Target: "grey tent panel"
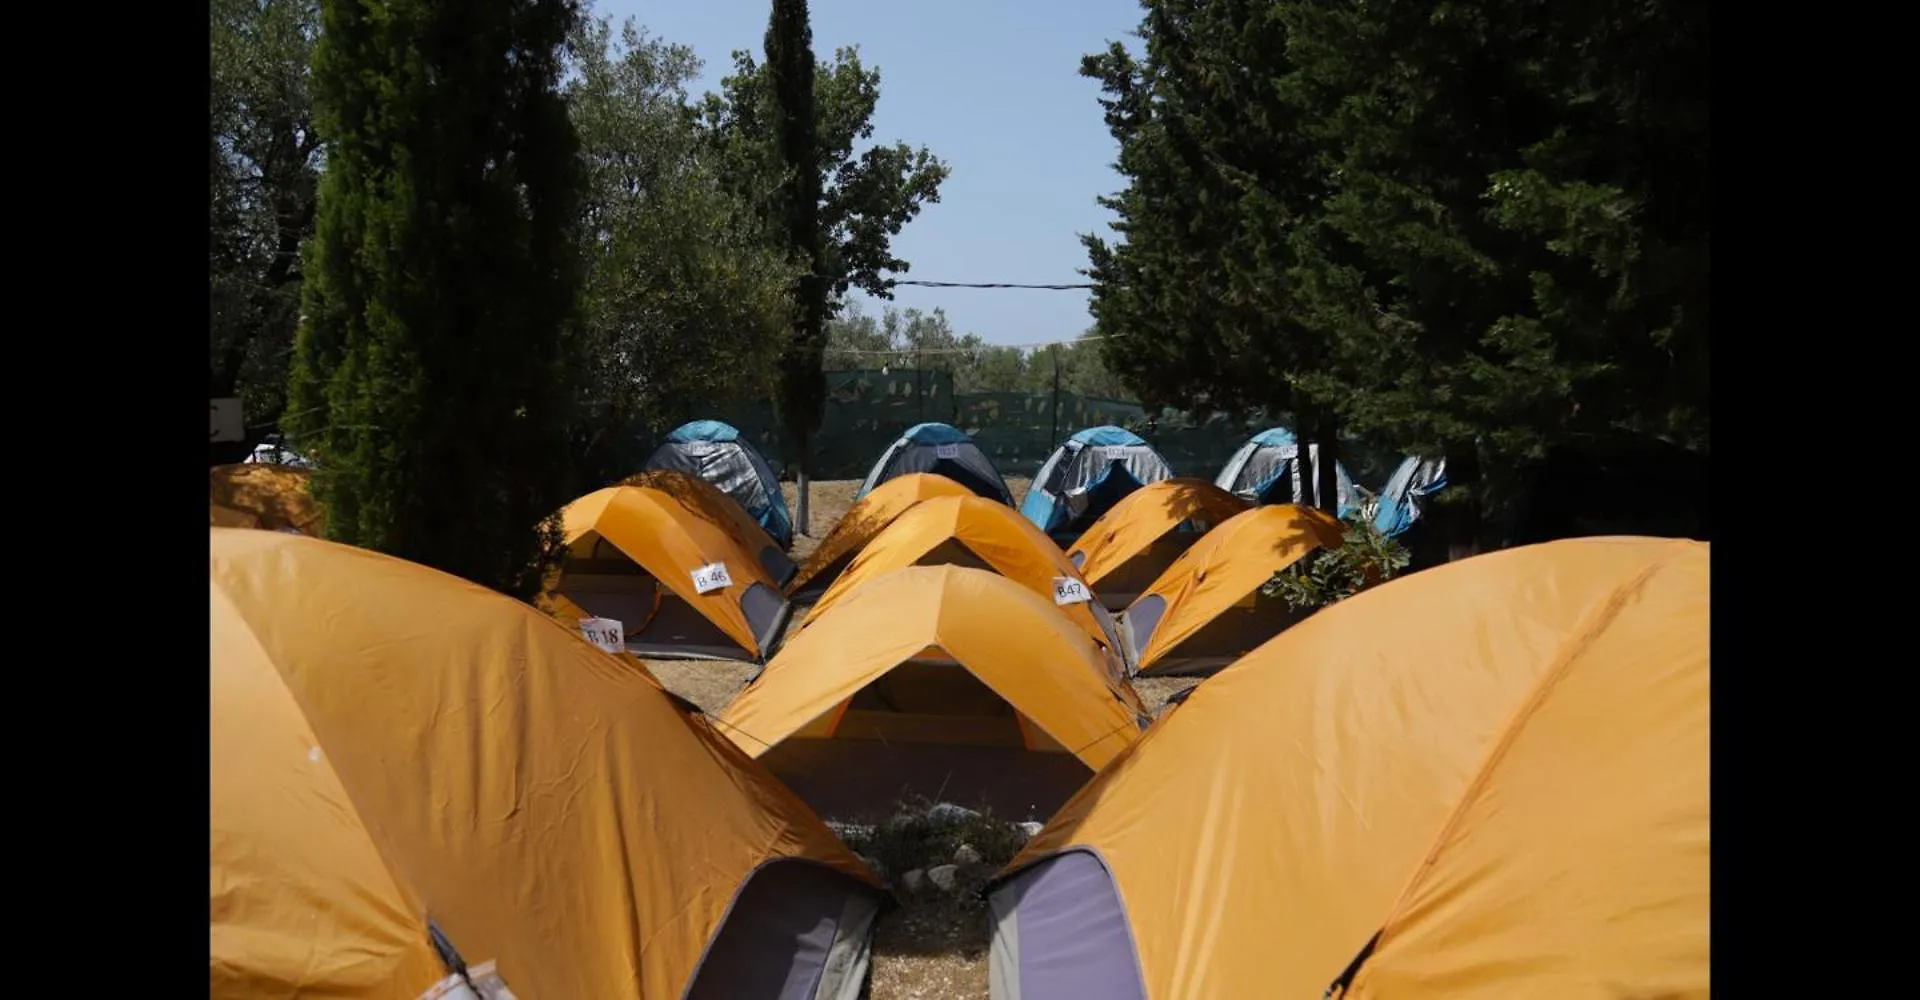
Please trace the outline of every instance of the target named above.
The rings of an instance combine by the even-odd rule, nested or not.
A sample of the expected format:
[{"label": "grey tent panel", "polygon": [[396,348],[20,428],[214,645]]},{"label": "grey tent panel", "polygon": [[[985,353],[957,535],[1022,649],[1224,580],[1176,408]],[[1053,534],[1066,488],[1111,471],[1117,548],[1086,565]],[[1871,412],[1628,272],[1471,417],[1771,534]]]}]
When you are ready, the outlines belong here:
[{"label": "grey tent panel", "polygon": [[770,659],[774,649],[785,630],[792,607],[781,593],[757,582],[750,585],[743,594],[741,600],[742,611],[753,631],[761,651],[761,660]]},{"label": "grey tent panel", "polygon": [[758,562],[779,587],[783,588],[798,574],[798,567],[785,552],[770,545],[759,553]]},{"label": "grey tent panel", "polygon": [[[929,473],[943,476],[967,488],[978,495],[1012,505],[1011,494],[1002,476],[984,452],[962,434],[950,428],[939,427],[935,432],[921,433],[931,425],[919,425],[889,446],[870,471],[857,495],[862,497],[887,480],[914,473]],[[943,447],[948,453],[942,458]]]},{"label": "grey tent panel", "polygon": [[1207,675],[1233,663],[1300,621],[1312,612],[1291,608],[1283,598],[1265,595],[1257,587],[1252,593],[1252,607],[1236,605],[1222,610],[1147,666],[1140,666],[1142,657],[1167,612],[1166,598],[1156,593],[1136,600],[1120,618],[1118,631],[1131,645],[1127,651],[1134,673],[1145,670],[1156,676]]},{"label": "grey tent panel", "polygon": [[[1253,503],[1280,502],[1298,502],[1302,494],[1311,494],[1315,505],[1319,503],[1317,482],[1304,491],[1298,480],[1300,470],[1296,462],[1299,447],[1289,439],[1286,444],[1275,444],[1267,432],[1246,443],[1228,461],[1215,481],[1215,485]],[[1342,463],[1336,463],[1337,509],[1342,516],[1360,509],[1362,497]],[[1309,444],[1309,455],[1317,461],[1319,454],[1318,444]]]},{"label": "grey tent panel", "polygon": [[1145,1000],[1146,991],[1126,911],[1110,873],[1098,855],[1089,849],[1074,849],[1045,859],[1020,871],[990,890],[989,901],[994,923],[989,960],[990,994],[994,1000],[1078,1000],[1095,997],[1105,1000]]},{"label": "grey tent panel", "polygon": [[1055,450],[1036,474],[1022,507],[1022,514],[1045,532],[1078,534],[1135,488],[1173,477],[1173,471],[1164,458],[1141,438],[1115,428],[1096,428],[1081,432]]},{"label": "grey tent panel", "polygon": [[689,1000],[735,1000],[740,997],[771,1000],[853,1000],[858,997],[869,970],[872,925],[880,905],[879,893],[855,879],[815,862],[789,859],[771,862],[756,870],[736,897],[684,995]]},{"label": "grey tent panel", "polygon": [[1138,663],[1140,654],[1145,651],[1153,634],[1165,614],[1167,601],[1164,596],[1154,594],[1139,600],[1129,607],[1122,617],[1125,633],[1130,645],[1131,662]]},{"label": "grey tent panel", "polygon": [[[791,545],[792,524],[774,472],[761,456],[745,441],[730,437],[723,440],[670,439],[659,447],[646,462],[645,468],[676,470],[691,474],[708,482],[733,499],[765,528],[778,545]],[[770,567],[777,579],[781,575]]]}]

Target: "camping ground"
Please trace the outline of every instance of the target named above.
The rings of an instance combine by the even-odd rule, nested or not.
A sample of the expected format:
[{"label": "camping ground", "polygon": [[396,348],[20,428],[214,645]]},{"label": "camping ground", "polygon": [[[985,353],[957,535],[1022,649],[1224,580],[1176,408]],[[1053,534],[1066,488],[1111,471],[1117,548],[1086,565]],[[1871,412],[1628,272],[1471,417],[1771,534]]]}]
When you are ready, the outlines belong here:
[{"label": "camping ground", "polygon": [[[1009,826],[984,819],[966,823],[959,832],[942,831],[933,837],[918,829],[902,834],[873,833],[871,843],[849,836],[862,853],[918,855],[943,846],[954,839],[1001,842],[999,851],[984,844],[971,844],[984,853],[983,861],[962,875],[953,893],[924,886],[919,893],[902,893],[903,905],[881,916],[875,932],[870,999],[877,1000],[939,999],[984,1000],[988,997],[988,942],[985,904],[969,892],[997,867],[995,856],[1016,848],[1019,834]],[[722,710],[738,692],[753,671],[747,663],[646,660],[647,665],[664,685],[714,715]],[[792,482],[782,483],[783,494],[797,521],[792,553],[796,561],[804,559],[853,503],[860,480],[829,480],[810,485],[810,536],[799,533],[797,490]],[[1138,678],[1133,682],[1149,709],[1157,715],[1173,695],[1198,683],[1193,677]],[[1032,481],[1024,477],[1006,477],[1016,505],[1024,499]],[[949,860],[942,856],[914,859],[929,867]],[[889,879],[897,882],[900,872],[888,871]],[[877,843],[891,836],[892,843]]]}]

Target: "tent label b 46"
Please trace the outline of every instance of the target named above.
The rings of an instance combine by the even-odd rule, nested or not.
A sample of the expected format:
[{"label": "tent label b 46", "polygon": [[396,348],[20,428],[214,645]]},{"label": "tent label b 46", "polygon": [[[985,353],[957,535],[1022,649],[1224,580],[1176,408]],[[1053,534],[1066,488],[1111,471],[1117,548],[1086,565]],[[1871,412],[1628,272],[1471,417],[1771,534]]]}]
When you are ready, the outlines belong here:
[{"label": "tent label b 46", "polygon": [[1062,606],[1079,603],[1089,603],[1092,599],[1092,595],[1084,582],[1076,579],[1064,577],[1056,577],[1053,582],[1054,597],[1056,604]]},{"label": "tent label b 46", "polygon": [[724,562],[715,562],[692,570],[691,577],[695,592],[702,595],[730,587],[732,583],[728,570]]}]

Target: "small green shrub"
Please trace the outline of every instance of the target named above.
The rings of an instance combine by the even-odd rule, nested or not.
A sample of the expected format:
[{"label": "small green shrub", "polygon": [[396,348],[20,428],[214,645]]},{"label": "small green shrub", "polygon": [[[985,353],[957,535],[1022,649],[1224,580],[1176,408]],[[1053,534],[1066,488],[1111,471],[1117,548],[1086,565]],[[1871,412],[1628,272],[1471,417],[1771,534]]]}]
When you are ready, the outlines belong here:
[{"label": "small green shrub", "polygon": [[1410,563],[1410,554],[1406,548],[1378,531],[1368,519],[1350,518],[1343,521],[1345,543],[1337,550],[1318,550],[1277,573],[1263,588],[1264,595],[1282,598],[1294,610],[1309,611],[1323,608],[1400,574]]}]

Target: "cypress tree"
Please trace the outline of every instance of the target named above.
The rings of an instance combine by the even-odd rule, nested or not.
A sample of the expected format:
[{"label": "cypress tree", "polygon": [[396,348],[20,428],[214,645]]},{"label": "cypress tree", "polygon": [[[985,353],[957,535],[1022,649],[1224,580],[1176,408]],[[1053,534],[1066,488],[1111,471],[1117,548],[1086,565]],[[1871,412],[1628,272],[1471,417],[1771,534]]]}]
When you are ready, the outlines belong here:
[{"label": "cypress tree", "polygon": [[825,391],[823,364],[829,286],[821,274],[822,238],[819,218],[822,186],[814,102],[815,65],[806,0],[774,0],[765,45],[778,116],[774,129],[779,164],[784,176],[780,199],[785,222],[785,239],[802,272],[795,280],[793,329],[781,360],[777,404],[799,472],[811,472],[810,437],[822,420]]},{"label": "cypress tree", "polygon": [[517,596],[531,596],[558,550],[556,510],[567,497],[568,374],[579,277],[575,232],[581,187],[576,138],[558,89],[562,46],[579,13],[573,0],[326,0],[314,72],[318,119],[328,143],[315,237],[307,248],[305,306],[289,387],[290,431],[320,465],[315,485],[333,538],[433,566]]}]

